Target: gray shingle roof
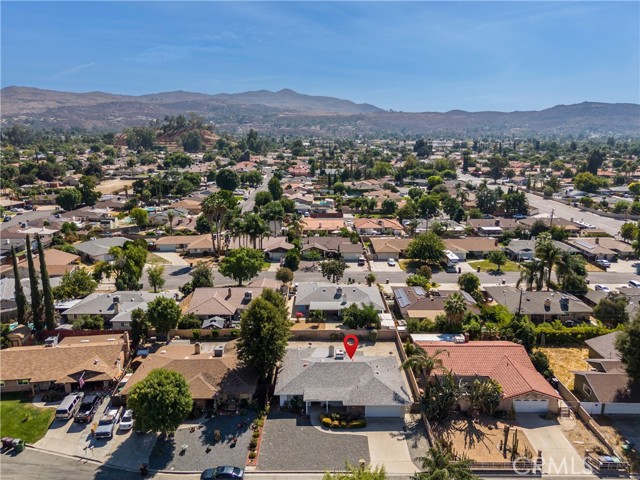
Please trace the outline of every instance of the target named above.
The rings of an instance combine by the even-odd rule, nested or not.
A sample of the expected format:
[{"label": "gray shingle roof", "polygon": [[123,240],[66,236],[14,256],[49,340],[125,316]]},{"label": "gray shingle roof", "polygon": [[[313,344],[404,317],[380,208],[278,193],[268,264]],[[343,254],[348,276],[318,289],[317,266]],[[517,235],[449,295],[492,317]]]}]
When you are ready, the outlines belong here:
[{"label": "gray shingle roof", "polygon": [[[570,313],[576,313],[591,314],[593,310],[575,296],[562,292],[528,291],[522,291],[522,297],[521,310],[524,315],[560,315]],[[498,286],[484,288],[489,296],[493,298],[496,302],[507,307],[510,313],[517,313],[520,300],[520,291],[514,287]],[[550,300],[549,308],[545,307],[546,298]],[[567,297],[567,302],[563,304],[560,299]]]},{"label": "gray shingle roof", "polygon": [[620,355],[615,346],[616,339],[619,332],[614,332],[586,340],[585,343],[586,344],[604,359],[620,359]]},{"label": "gray shingle roof", "polygon": [[328,350],[324,348],[299,350],[295,349],[288,350],[276,383],[275,395],[302,395],[305,401],[340,401],[346,406],[393,406],[410,404],[410,397],[403,379],[399,364],[395,357],[355,355],[352,360],[338,360],[328,357]]},{"label": "gray shingle roof", "polygon": [[[306,306],[322,303],[326,309],[340,310],[349,306],[354,303],[361,305],[367,305],[371,303],[380,311],[385,311],[385,306],[379,291],[377,287],[371,287],[359,285],[342,285],[327,283],[308,282],[310,283],[300,283],[297,291],[295,304],[298,306]],[[341,293],[337,290],[341,288]]]},{"label": "gray shingle roof", "polygon": [[74,246],[77,251],[91,256],[106,255],[111,247],[118,246],[122,247],[129,239],[121,237],[106,237],[104,238],[99,238],[95,240],[84,242]]},{"label": "gray shingle roof", "polygon": [[125,321],[130,320],[130,313],[132,309],[139,308],[146,309],[146,305],[157,297],[162,296],[172,297],[172,295],[165,293],[153,293],[138,291],[134,292],[130,291],[122,291],[111,293],[94,293],[89,295],[76,305],[63,312],[64,315],[101,315],[109,317],[115,316],[114,297],[119,297],[120,309],[116,321]]}]

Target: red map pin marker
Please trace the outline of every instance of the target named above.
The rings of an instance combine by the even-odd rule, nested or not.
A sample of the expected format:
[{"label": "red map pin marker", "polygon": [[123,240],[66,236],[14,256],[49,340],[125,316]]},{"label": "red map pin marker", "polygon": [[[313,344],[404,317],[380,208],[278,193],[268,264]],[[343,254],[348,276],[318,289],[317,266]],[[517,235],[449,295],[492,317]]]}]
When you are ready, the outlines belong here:
[{"label": "red map pin marker", "polygon": [[357,336],[353,334],[349,334],[344,337],[343,342],[344,347],[350,359],[352,359],[358,347],[359,340],[358,340]]}]

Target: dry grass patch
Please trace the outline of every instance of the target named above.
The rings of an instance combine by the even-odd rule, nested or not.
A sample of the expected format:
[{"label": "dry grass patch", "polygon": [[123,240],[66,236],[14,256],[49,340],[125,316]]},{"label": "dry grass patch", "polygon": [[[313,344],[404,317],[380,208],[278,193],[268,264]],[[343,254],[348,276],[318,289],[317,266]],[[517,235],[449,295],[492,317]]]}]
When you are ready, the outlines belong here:
[{"label": "dry grass patch", "polygon": [[564,435],[581,457],[585,456],[586,451],[594,452],[595,451],[606,451],[607,449],[587,427],[584,423],[578,419],[577,420],[573,414],[569,417],[559,417],[559,422]]},{"label": "dry grass patch", "polygon": [[586,361],[588,357],[588,349],[573,347],[569,348],[565,347],[541,347],[540,350],[544,352],[549,359],[550,367],[554,374],[568,389],[573,390],[574,376],[571,372],[588,370],[589,366]]}]

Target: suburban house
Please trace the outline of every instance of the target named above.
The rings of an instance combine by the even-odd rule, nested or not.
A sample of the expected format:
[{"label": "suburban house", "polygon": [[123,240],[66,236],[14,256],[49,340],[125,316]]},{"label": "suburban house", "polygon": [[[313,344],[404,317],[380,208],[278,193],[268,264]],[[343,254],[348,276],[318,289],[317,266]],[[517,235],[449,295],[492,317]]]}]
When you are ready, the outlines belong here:
[{"label": "suburban house", "polygon": [[581,230],[574,222],[562,218],[554,217],[552,220],[550,217],[544,218],[529,217],[520,220],[519,223],[524,227],[523,230],[530,230],[536,222],[544,224],[547,228],[551,228],[551,226],[558,227],[565,230],[571,236],[578,236]]},{"label": "suburban house", "polygon": [[355,218],[353,221],[353,228],[361,235],[401,235],[405,233],[405,231],[401,223],[394,219],[380,218]]},{"label": "suburban house", "polygon": [[444,307],[445,300],[452,294],[457,293],[462,295],[467,305],[467,309],[479,310],[476,305],[476,301],[465,291],[452,290],[448,291],[438,290],[433,290],[427,291],[422,287],[401,287],[393,289],[395,301],[404,319],[429,319],[434,320],[436,316],[445,314]]},{"label": "suburban house", "polygon": [[506,307],[510,313],[515,314],[519,312],[536,322],[559,320],[565,322],[569,320],[587,322],[593,312],[592,308],[588,306],[576,297],[570,294],[563,292],[530,291],[520,290],[514,287],[504,286],[485,287],[486,292],[495,302]]},{"label": "suburban house", "polygon": [[109,254],[109,249],[116,246],[121,247],[127,242],[132,240],[122,237],[105,237],[103,238],[99,238],[75,245],[74,247],[84,261],[92,262],[105,261],[113,261],[113,256]]},{"label": "suburban house", "polygon": [[204,243],[207,244],[203,250],[208,249],[209,253],[212,249],[212,242],[210,234],[204,234],[200,235],[184,235],[166,236],[158,238],[154,244],[157,251],[162,252],[171,252],[186,253],[192,245],[194,249],[198,247],[198,243],[204,240]]},{"label": "suburban house", "polygon": [[574,392],[580,401],[580,405],[588,412],[593,415],[616,414],[640,414],[640,384],[633,382],[626,372],[625,368],[615,344],[619,331],[603,335],[584,341],[589,350],[589,358],[586,360],[592,370],[574,372]]},{"label": "suburban house", "polygon": [[[416,342],[430,354],[434,355],[438,349],[446,352],[439,355],[445,369],[450,370],[459,382],[471,382],[477,379],[493,379],[502,386],[503,394],[499,410],[508,411],[512,408],[521,413],[531,413],[558,412],[558,403],[560,396],[534,367],[524,347],[518,344],[506,341],[477,341],[465,343],[431,342]],[[461,404],[463,410],[469,406]]]},{"label": "suburban house", "polygon": [[128,334],[120,334],[85,336],[71,336],[59,341],[57,337],[47,341],[44,345],[35,346],[15,347],[0,350],[0,362],[2,366],[0,373],[0,392],[29,391],[34,394],[38,391],[45,391],[54,385],[64,385],[65,392],[69,393],[74,389],[81,387],[80,380],[90,388],[108,387],[119,380],[123,373],[129,356],[129,343]]},{"label": "suburban house", "polygon": [[566,239],[566,243],[577,249],[587,260],[592,261],[601,260],[616,261],[619,259],[628,259],[635,255],[632,245],[609,237],[596,237],[592,238]]},{"label": "suburban house", "polygon": [[93,293],[83,299],[79,303],[66,310],[61,314],[71,323],[83,316],[90,315],[98,315],[103,317],[105,321],[110,323],[112,329],[117,330],[130,330],[131,312],[138,308],[146,310],[148,303],[157,298],[162,296],[172,298],[174,296],[167,293],[153,293],[141,291],[118,291],[111,293]]},{"label": "suburban house", "polygon": [[352,360],[340,359],[334,355],[335,347],[327,346],[318,348],[288,349],[277,377],[274,394],[278,396],[281,407],[295,398],[301,399],[305,406],[305,412],[310,415],[313,410],[328,413],[335,409],[369,417],[382,417],[403,418],[411,401],[398,359],[394,356],[381,356],[355,355]]},{"label": "suburban house", "polygon": [[303,239],[302,250],[303,254],[314,251],[319,253],[324,257],[341,257],[346,261],[357,261],[360,256],[364,255],[364,249],[360,243],[353,244],[349,238],[339,237],[308,237]]},{"label": "suburban house", "polygon": [[238,321],[242,313],[248,306],[251,301],[262,293],[263,287],[202,287],[196,289],[181,301],[180,306],[185,314],[193,314],[204,321],[213,317],[218,317],[232,321]]},{"label": "suburban house", "polygon": [[[514,261],[532,260],[535,256],[535,240],[511,240],[507,246],[503,248],[507,256]],[[565,243],[554,240],[552,240],[553,245],[562,251],[567,251],[573,254],[579,253],[579,251]]]},{"label": "suburban house", "polygon": [[[49,277],[58,277],[74,270],[78,267],[80,258],[79,256],[51,248],[52,249],[44,249],[44,257]],[[24,259],[18,262],[18,270],[20,277],[24,279],[28,277],[28,265],[25,257]],[[14,274],[13,269],[11,264],[0,267],[0,276],[4,277],[13,278]],[[33,256],[35,269],[39,272],[40,266],[38,253],[35,251]]]},{"label": "suburban house", "polygon": [[412,239],[408,238],[400,238],[385,237],[381,238],[370,238],[372,252],[375,259],[378,260],[386,260],[391,258],[396,259],[403,257]]},{"label": "suburban house", "polygon": [[466,237],[462,238],[456,238],[444,239],[445,248],[455,254],[461,261],[466,261],[467,257],[476,258],[483,258],[489,253],[500,248],[496,239],[484,237]]},{"label": "suburban house", "polygon": [[346,226],[345,222],[343,218],[315,218],[307,217],[300,221],[303,233],[316,232],[325,232],[329,233],[337,231],[338,232]]},{"label": "suburban house", "polygon": [[251,369],[240,364],[238,359],[235,341],[230,343],[216,345],[209,343],[191,345],[177,344],[171,344],[164,346],[144,359],[121,391],[122,396],[127,397],[134,385],[146,378],[152,370],[161,368],[177,372],[184,376],[188,384],[192,398],[196,404],[202,408],[211,409],[218,409],[223,402],[235,410],[239,402],[243,401],[250,402],[256,390],[258,377]]},{"label": "suburban house", "polygon": [[371,304],[375,306],[379,313],[384,313],[386,310],[386,306],[377,287],[372,287],[360,285],[341,285],[330,283],[322,283],[311,282],[299,284],[294,303],[293,310],[293,314],[301,313],[306,318],[310,311],[318,310],[324,312],[328,315],[338,317],[341,315],[341,311],[353,304],[360,306]]},{"label": "suburban house", "polygon": [[171,205],[171,208],[176,209],[182,209],[186,211],[191,215],[200,215],[202,208],[201,202],[197,200],[190,198],[185,198]]},{"label": "suburban house", "polygon": [[497,218],[492,218],[486,219],[468,219],[467,224],[471,226],[478,235],[487,236],[501,236],[506,231],[514,231],[518,228],[521,227],[517,221],[513,219]]}]

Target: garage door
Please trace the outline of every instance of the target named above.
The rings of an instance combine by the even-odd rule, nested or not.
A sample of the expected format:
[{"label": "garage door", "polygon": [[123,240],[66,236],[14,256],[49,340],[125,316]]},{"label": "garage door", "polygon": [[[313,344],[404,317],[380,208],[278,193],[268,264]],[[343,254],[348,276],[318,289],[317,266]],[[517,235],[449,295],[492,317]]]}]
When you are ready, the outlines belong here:
[{"label": "garage door", "polygon": [[404,416],[403,407],[399,406],[365,406],[365,417],[379,417],[387,418],[391,417],[396,418]]},{"label": "garage door", "polygon": [[513,402],[515,411],[521,413],[543,413],[548,411],[548,400],[514,400]]}]

